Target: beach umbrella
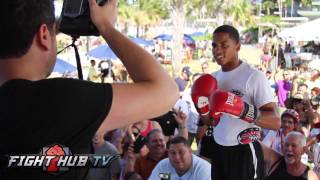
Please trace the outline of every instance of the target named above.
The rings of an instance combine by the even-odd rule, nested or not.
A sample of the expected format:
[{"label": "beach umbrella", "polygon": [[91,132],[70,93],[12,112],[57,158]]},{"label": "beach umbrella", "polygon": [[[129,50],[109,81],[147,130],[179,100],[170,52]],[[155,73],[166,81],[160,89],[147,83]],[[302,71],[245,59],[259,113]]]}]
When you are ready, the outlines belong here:
[{"label": "beach umbrella", "polygon": [[141,38],[135,37],[130,38],[132,41],[139,45],[144,46],[153,46],[153,44],[154,46],[153,41],[149,41]]},{"label": "beach umbrella", "polygon": [[56,61],[56,63],[54,67],[53,72],[63,73],[76,71],[77,69],[76,67],[69,63],[59,58],[57,58]]},{"label": "beach umbrella", "polygon": [[118,59],[118,58],[111,49],[108,45],[104,44],[105,45],[101,45],[91,50],[87,53],[88,56],[99,59],[105,60],[110,59],[114,60]]},{"label": "beach umbrella", "polygon": [[[195,49],[195,41],[190,35],[184,34],[183,39],[183,44],[186,46],[188,46],[192,48],[193,49]],[[163,34],[159,35],[153,38],[154,39],[160,39],[164,41],[171,41],[172,39],[172,35],[166,34]]]},{"label": "beach umbrella", "polygon": [[192,37],[205,36],[206,34],[202,32],[193,32],[195,33],[187,34]]}]

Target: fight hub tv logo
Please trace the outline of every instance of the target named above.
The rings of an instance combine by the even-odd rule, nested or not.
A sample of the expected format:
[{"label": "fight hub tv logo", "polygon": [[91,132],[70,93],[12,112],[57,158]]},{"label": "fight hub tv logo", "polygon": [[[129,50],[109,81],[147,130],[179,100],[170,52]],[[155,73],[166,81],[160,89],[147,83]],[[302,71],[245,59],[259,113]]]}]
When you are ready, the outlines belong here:
[{"label": "fight hub tv logo", "polygon": [[74,167],[81,167],[100,168],[109,167],[112,162],[119,157],[119,155],[99,154],[101,155],[93,154],[72,154],[69,148],[58,144],[55,144],[41,149],[40,154],[16,155],[10,155],[8,161],[8,168],[40,168],[44,171],[54,175],[59,175],[64,172],[69,171],[69,168]]}]

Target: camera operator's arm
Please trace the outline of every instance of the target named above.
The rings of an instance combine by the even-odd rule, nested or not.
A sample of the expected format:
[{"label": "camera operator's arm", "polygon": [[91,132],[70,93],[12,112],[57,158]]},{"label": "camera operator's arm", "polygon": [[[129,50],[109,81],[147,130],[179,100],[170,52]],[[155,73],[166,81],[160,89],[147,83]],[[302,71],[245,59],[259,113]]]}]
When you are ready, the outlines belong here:
[{"label": "camera operator's arm", "polygon": [[[101,34],[115,53],[121,60],[135,83],[131,84],[126,83],[112,84],[113,92],[113,102],[109,113],[99,130],[109,130],[121,127],[139,121],[156,117],[168,111],[175,103],[179,96],[176,84],[168,74],[154,58],[153,56],[134,43],[115,29],[113,25],[116,19],[117,13],[117,0],[110,0],[102,6],[97,5],[96,0],[89,0],[91,16],[93,22],[96,26]],[[163,97],[166,97],[164,101]]]}]

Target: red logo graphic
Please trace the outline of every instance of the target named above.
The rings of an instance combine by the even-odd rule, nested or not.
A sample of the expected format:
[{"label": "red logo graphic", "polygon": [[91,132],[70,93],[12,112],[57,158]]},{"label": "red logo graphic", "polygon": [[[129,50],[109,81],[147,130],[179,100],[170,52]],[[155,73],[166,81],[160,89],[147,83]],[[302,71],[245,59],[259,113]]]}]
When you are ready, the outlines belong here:
[{"label": "red logo graphic", "polygon": [[238,138],[238,142],[241,144],[248,144],[252,142],[258,141],[260,138],[261,137],[260,130],[259,128],[249,128],[239,133]]},{"label": "red logo graphic", "polygon": [[59,168],[57,164],[59,160],[60,156],[62,156],[66,155],[65,151],[62,149],[64,148],[59,145],[56,145],[49,147],[47,151],[46,150],[46,155],[51,156],[55,156],[55,158],[51,160],[49,165],[47,169],[48,172],[55,172],[59,171]]}]

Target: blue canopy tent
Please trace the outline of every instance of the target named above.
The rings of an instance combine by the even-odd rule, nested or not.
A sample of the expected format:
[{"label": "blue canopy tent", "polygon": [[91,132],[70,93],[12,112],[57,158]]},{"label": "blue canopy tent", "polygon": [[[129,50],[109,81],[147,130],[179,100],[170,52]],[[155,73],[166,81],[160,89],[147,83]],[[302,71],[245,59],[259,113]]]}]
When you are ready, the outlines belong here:
[{"label": "blue canopy tent", "polygon": [[[188,46],[192,48],[193,49],[195,49],[195,40],[190,36],[186,34],[184,34],[183,38],[183,42],[185,46]],[[166,34],[163,34],[159,35],[153,38],[154,39],[160,39],[164,41],[171,41],[172,39],[172,35]]]},{"label": "blue canopy tent", "polygon": [[[88,56],[99,59],[106,60],[110,59],[111,60],[117,60],[118,58],[114,53],[110,47],[106,44],[102,45],[101,45],[91,50],[87,53]],[[146,46],[152,46],[154,45],[152,41],[150,41],[140,38],[134,37],[129,39],[133,40],[132,41],[139,45]]]},{"label": "blue canopy tent", "polygon": [[72,72],[77,70],[77,68],[71,64],[59,58],[57,58],[56,61],[56,63],[54,67],[53,72],[63,73]]},{"label": "blue canopy tent", "polygon": [[154,39],[161,39],[163,41],[171,41],[172,39],[172,35],[164,34],[160,34],[162,35],[159,35],[153,38]]},{"label": "blue canopy tent", "polygon": [[185,33],[183,38],[184,42],[186,42],[188,44],[195,44],[195,40],[190,36],[186,34]]},{"label": "blue canopy tent", "polygon": [[105,45],[101,45],[93,49],[87,53],[88,56],[99,59],[105,60],[110,59],[114,60],[118,59],[118,58],[111,49],[108,45],[104,44]]},{"label": "blue canopy tent", "polygon": [[135,37],[130,38],[132,41],[139,45],[144,46],[153,46],[153,44],[154,46],[153,41],[149,41],[141,38]]},{"label": "blue canopy tent", "polygon": [[[171,41],[172,39],[172,35],[166,34],[163,34],[159,35],[153,38],[154,39],[160,39],[164,41]],[[195,43],[195,41],[190,35],[184,34],[183,39],[185,41],[189,43]]]},{"label": "blue canopy tent", "polygon": [[190,35],[188,36],[195,37],[207,35],[205,33],[201,32],[195,32],[187,35]]}]

